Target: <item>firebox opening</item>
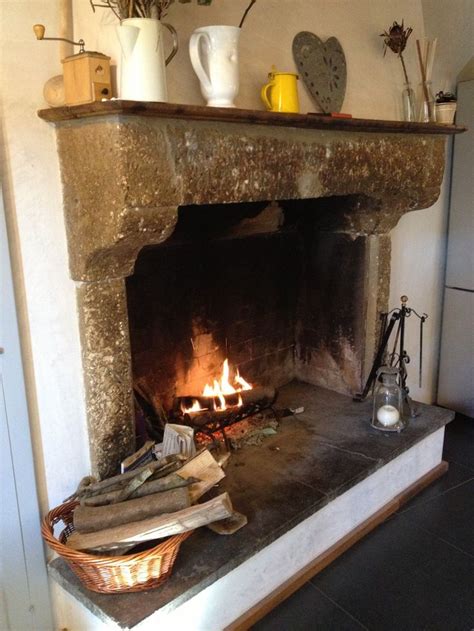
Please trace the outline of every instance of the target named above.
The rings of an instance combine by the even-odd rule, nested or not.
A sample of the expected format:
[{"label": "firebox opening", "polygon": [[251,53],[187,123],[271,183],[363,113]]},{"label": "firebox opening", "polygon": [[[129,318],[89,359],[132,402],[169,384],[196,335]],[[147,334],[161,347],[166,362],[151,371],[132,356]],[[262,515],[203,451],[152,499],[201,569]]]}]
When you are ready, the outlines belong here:
[{"label": "firebox opening", "polygon": [[[363,303],[367,238],[326,231],[323,220],[331,206],[335,212],[344,208],[349,198],[304,202],[274,202],[181,207],[175,233],[163,245],[143,249],[138,258],[134,275],[126,279],[134,387],[142,401],[156,412],[170,414],[180,397],[203,394],[205,385],[221,379],[224,361],[228,360],[229,380],[235,381],[237,372],[250,385],[265,388],[277,388],[295,379],[347,393],[355,392],[361,385],[361,351],[364,340],[364,308]],[[194,400],[187,399],[185,405],[195,406]]]}]

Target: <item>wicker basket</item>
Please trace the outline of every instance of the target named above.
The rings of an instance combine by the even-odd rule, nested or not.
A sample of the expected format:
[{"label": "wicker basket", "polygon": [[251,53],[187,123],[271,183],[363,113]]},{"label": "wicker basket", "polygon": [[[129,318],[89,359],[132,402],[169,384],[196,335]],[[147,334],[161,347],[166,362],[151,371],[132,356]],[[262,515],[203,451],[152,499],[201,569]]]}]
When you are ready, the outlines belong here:
[{"label": "wicker basket", "polygon": [[[88,554],[72,549],[64,545],[70,535],[75,530],[72,521],[74,508],[78,505],[78,501],[69,501],[51,510],[43,519],[41,528],[42,536],[50,547],[67,562],[70,567],[87,588],[93,591],[103,593],[113,593],[142,591],[156,588],[170,576],[181,543],[191,535],[193,530],[173,536],[156,546],[143,552],[122,556],[103,556]],[[54,527],[60,520],[64,522],[65,526],[57,539],[54,535]]]}]

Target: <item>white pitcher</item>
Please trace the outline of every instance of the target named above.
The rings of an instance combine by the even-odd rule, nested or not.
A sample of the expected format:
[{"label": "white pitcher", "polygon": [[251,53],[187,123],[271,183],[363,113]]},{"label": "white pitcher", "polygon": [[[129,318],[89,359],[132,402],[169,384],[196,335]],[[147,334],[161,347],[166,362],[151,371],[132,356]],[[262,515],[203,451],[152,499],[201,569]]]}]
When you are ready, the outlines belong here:
[{"label": "white pitcher", "polygon": [[222,107],[235,107],[234,100],[238,93],[239,87],[239,54],[238,47],[241,29],[233,26],[208,26],[197,29],[191,36],[189,48],[190,56],[193,67],[200,81],[202,94],[207,101],[207,106]]},{"label": "white pitcher", "polygon": [[[162,23],[158,19],[148,18],[129,18],[123,20],[117,28],[117,32],[122,51],[121,72],[121,98],[127,100],[168,102],[168,97],[166,74],[166,67],[178,50],[178,43],[176,31],[171,25]],[[163,26],[171,32],[173,39],[173,50],[166,60],[164,55],[163,36]]]}]

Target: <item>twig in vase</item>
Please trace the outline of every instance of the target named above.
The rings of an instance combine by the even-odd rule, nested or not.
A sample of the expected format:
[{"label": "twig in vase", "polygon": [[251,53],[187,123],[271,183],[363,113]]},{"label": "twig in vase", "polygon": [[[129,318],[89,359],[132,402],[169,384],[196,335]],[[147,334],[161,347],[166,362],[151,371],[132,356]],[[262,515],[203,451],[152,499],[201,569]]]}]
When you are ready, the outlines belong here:
[{"label": "twig in vase", "polygon": [[[128,18],[153,18],[160,19],[166,15],[170,5],[176,0],[89,0],[89,1],[94,12],[96,8],[109,8],[116,16],[120,20]],[[198,4],[207,5],[211,4],[212,0],[199,0]],[[191,2],[191,0],[180,0],[181,3]]]},{"label": "twig in vase", "polygon": [[248,14],[256,2],[258,0],[251,0],[250,4],[249,5],[245,11],[243,15],[242,19],[239,25],[239,28],[242,28],[244,23],[246,19]]},{"label": "twig in vase", "polygon": [[402,53],[400,51],[399,56],[399,57],[401,61],[406,84],[409,84],[409,81],[405,63]]},{"label": "twig in vase", "polygon": [[419,63],[420,67],[420,71],[422,79],[422,85],[425,102],[429,109],[429,113],[431,117],[431,109],[428,92],[426,80],[426,72],[424,64],[421,50],[420,41],[416,39],[416,43]]}]

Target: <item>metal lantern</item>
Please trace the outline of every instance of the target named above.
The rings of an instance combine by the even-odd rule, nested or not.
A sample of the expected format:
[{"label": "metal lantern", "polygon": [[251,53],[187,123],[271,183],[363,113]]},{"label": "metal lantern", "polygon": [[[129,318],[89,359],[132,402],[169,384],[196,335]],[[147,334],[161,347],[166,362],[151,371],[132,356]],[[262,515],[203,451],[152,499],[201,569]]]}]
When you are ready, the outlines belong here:
[{"label": "metal lantern", "polygon": [[377,371],[376,387],[374,393],[372,422],[371,423],[373,427],[379,430],[391,432],[400,432],[406,427],[407,421],[403,414],[403,392],[399,382],[400,372],[398,368],[387,366],[382,366]]}]

